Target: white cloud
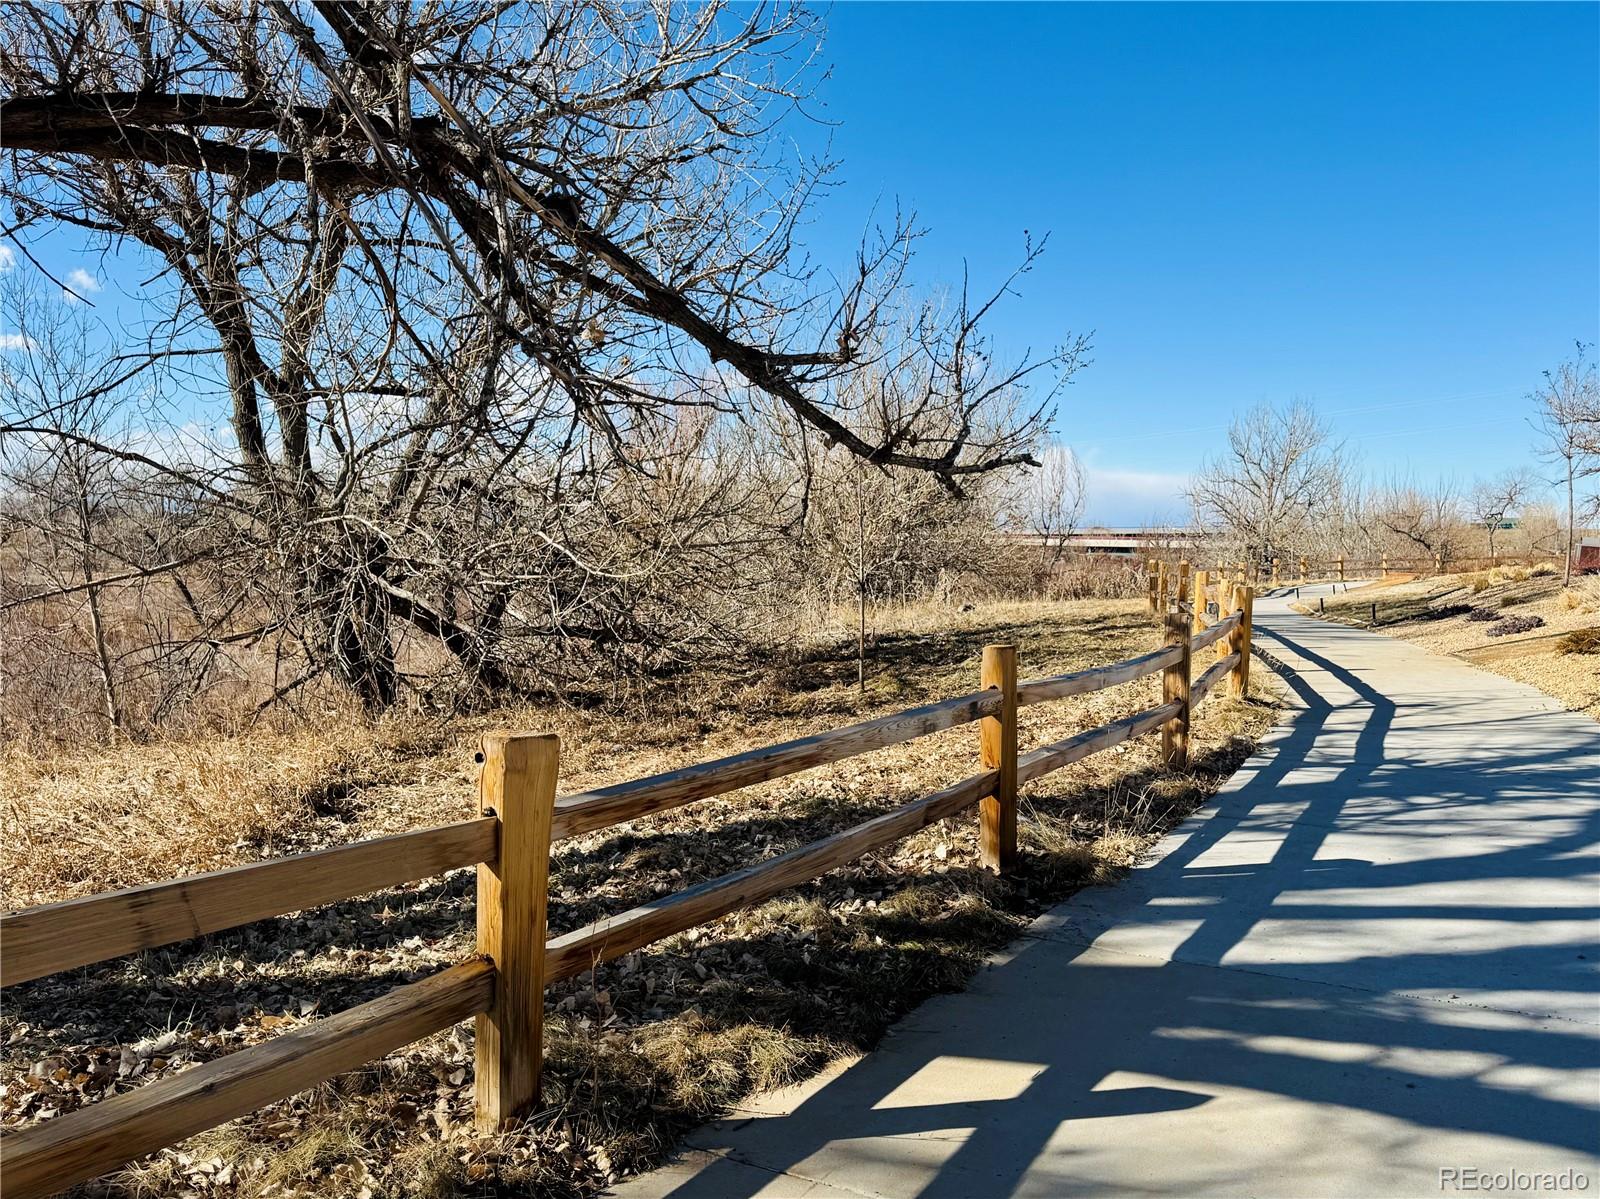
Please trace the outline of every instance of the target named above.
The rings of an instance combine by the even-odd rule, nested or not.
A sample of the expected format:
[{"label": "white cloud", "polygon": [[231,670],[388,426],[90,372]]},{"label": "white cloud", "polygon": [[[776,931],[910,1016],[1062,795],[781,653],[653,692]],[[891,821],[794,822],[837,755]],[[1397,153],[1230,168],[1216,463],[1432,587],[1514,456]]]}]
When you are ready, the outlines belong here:
[{"label": "white cloud", "polygon": [[1191,480],[1187,474],[1121,469],[1085,463],[1087,502],[1083,524],[1119,527],[1136,527],[1150,525],[1187,524],[1189,517],[1189,505],[1183,493]]},{"label": "white cloud", "polygon": [[13,351],[17,350],[26,351],[36,348],[36,342],[25,334],[19,333],[0,333],[0,351]]},{"label": "white cloud", "polygon": [[90,295],[97,294],[103,290],[102,286],[96,278],[80,267],[72,270],[67,278],[67,285],[63,290],[63,297],[67,302],[72,303]]},{"label": "white cloud", "polygon": [[14,249],[8,245],[0,244],[0,274],[6,273],[14,268],[16,255]]}]

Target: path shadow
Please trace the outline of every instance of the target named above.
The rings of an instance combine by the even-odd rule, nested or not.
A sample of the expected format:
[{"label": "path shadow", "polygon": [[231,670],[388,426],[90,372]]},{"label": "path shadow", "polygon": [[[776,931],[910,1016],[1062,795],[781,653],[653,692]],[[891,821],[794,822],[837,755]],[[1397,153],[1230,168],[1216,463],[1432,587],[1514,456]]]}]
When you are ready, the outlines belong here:
[{"label": "path shadow", "polygon": [[[686,1199],[866,1193],[937,1199],[1011,1195],[1251,1193],[1272,1176],[1294,1192],[1328,1152],[1359,1158],[1394,1194],[1436,1190],[1445,1145],[1500,1146],[1560,1167],[1586,1164],[1600,1142],[1600,1004],[1596,851],[1600,844],[1600,729],[1565,714],[1533,710],[1486,717],[1475,696],[1413,690],[1399,703],[1338,662],[1343,639],[1376,635],[1273,614],[1257,625],[1282,659],[1300,711],[1227,794],[1168,838],[1161,858],[1121,885],[1082,892],[964,994],[925,1004],[876,1052],[775,1118],[723,1122],[692,1140],[717,1158],[651,1193]],[[1284,1136],[1257,1137],[1203,1112],[1247,1103],[1286,1122]],[[1332,1126],[1353,1119],[1363,1142],[1341,1145]],[[1330,1128],[1297,1130],[1311,1104]],[[1197,1113],[1185,1124],[1145,1119],[1176,1110]]]}]

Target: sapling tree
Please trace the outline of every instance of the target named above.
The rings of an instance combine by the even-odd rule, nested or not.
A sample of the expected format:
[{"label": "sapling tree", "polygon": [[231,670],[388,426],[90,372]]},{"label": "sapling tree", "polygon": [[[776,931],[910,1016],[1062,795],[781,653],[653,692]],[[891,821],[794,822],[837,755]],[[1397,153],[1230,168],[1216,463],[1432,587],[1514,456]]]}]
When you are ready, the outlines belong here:
[{"label": "sapling tree", "polygon": [[1497,561],[1495,542],[1496,535],[1520,510],[1532,488],[1532,481],[1525,471],[1513,470],[1479,482],[1474,487],[1469,498],[1469,506],[1473,520],[1485,530],[1488,555],[1492,561]]},{"label": "sapling tree", "polygon": [[[1578,517],[1578,484],[1600,473],[1600,385],[1594,363],[1586,358],[1589,347],[1579,342],[1573,357],[1552,370],[1544,372],[1544,384],[1530,396],[1538,407],[1532,421],[1541,438],[1541,458],[1558,470],[1558,481],[1563,485],[1566,499],[1564,585],[1570,586],[1574,562]],[[1600,510],[1600,496],[1586,504]]]}]

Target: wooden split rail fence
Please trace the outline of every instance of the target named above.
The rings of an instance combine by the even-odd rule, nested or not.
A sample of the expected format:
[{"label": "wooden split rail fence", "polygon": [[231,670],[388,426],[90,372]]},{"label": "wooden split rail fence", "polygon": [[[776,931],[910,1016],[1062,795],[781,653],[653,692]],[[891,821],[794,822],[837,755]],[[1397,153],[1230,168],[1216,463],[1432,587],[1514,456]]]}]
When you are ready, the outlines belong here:
[{"label": "wooden split rail fence", "polygon": [[[1540,559],[1536,556],[1485,558],[1449,558],[1437,553],[1431,557],[1383,557],[1367,560],[1348,559],[1343,556],[1316,561],[1306,556],[1288,559],[1276,557],[1260,562],[1217,562],[1212,581],[1231,579],[1259,586],[1299,586],[1315,581],[1343,582],[1361,579],[1386,579],[1393,573],[1438,575],[1450,571],[1457,573],[1490,569],[1502,566],[1530,565]],[[1189,565],[1185,560],[1173,565],[1162,559],[1150,558],[1146,565],[1150,610],[1154,612],[1163,610],[1166,601],[1175,596],[1179,573],[1188,573]],[[1196,570],[1197,577],[1212,573]]]},{"label": "wooden split rail fence", "polygon": [[[483,739],[479,816],[471,820],[25,910],[0,919],[0,987],[476,865],[477,955],[418,982],[261,1043],[0,1137],[0,1189],[8,1199],[48,1195],[318,1084],[471,1017],[476,1020],[475,1105],[478,1128],[494,1132],[525,1113],[538,1098],[545,986],[808,881],[976,804],[984,865],[1003,873],[1017,861],[1017,787],[1131,738],[1160,730],[1165,763],[1185,768],[1191,712],[1225,676],[1237,696],[1249,686],[1251,588],[1234,583],[1230,615],[1206,626],[1202,587],[1165,616],[1162,648],[1110,666],[1018,683],[1015,646],[987,646],[975,693],[656,776],[557,798],[558,740],[552,735],[495,734]],[[980,774],[822,840],[553,938],[546,937],[547,885],[551,843],[975,721],[980,722]],[[1024,754],[1017,745],[1017,709],[1130,682],[1160,672],[1164,699],[1156,706]],[[1216,661],[1194,678],[1193,656],[1215,645]]]}]

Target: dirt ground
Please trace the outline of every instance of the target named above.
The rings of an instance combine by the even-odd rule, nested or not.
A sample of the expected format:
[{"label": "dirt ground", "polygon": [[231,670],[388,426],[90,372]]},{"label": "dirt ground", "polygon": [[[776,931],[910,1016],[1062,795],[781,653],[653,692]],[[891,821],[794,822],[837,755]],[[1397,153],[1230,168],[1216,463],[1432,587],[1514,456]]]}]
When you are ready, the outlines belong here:
[{"label": "dirt ground", "polygon": [[1378,630],[1539,688],[1560,700],[1568,709],[1585,713],[1600,721],[1600,653],[1563,651],[1571,644],[1569,634],[1600,627],[1600,577],[1576,578],[1571,588],[1564,588],[1553,566],[1534,566],[1398,580],[1361,587],[1327,600],[1323,612],[1314,605],[1301,605],[1302,611],[1361,627],[1371,627],[1375,604]]},{"label": "dirt ground", "polygon": [[[79,1189],[79,1195],[326,1196],[584,1195],[659,1160],[680,1133],[754,1090],[791,1082],[839,1055],[870,1046],[890,1023],[930,994],[955,988],[1042,908],[1126,866],[1223,782],[1275,718],[1275,684],[1262,670],[1247,702],[1215,694],[1197,714],[1190,772],[1164,770],[1150,736],[1043,778],[1023,795],[1024,867],[1000,881],[977,868],[976,816],[969,812],[766,903],[658,944],[549,990],[544,1095],[537,1115],[510,1133],[485,1139],[471,1132],[471,1025],[460,1026]],[[1069,602],[910,610],[875,639],[865,698],[854,688],[853,644],[835,639],[800,659],[682,681],[616,712],[526,707],[451,719],[396,718],[368,725],[335,715],[313,728],[250,731],[234,737],[43,754],[8,751],[2,758],[4,901],[8,909],[461,818],[474,808],[473,752],[482,730],[513,727],[562,735],[564,791],[633,778],[975,689],[982,644],[1016,642],[1026,678],[1108,663],[1154,647],[1160,638],[1139,602]],[[474,874],[463,872],[9,989],[0,1023],[0,1124],[45,1120],[376,996],[471,953]],[[561,844],[552,860],[551,929],[554,934],[809,842],[977,771],[976,730],[964,727]],[[1158,678],[1023,711],[1023,751],[1159,702]]]}]

